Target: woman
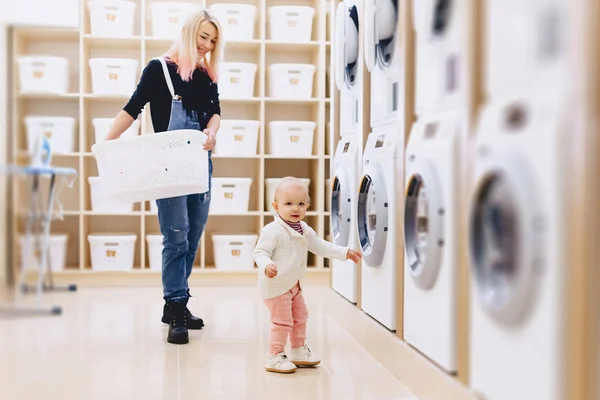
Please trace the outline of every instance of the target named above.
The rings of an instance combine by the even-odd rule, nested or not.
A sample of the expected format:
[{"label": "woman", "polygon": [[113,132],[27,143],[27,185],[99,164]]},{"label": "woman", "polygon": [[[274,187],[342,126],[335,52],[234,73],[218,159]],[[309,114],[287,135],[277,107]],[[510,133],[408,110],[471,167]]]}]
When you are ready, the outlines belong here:
[{"label": "woman", "polygon": [[201,329],[204,325],[202,319],[193,316],[187,307],[189,297],[188,280],[191,273],[199,242],[207,221],[210,202],[210,190],[213,167],[211,157],[220,123],[220,106],[217,83],[218,64],[221,52],[220,37],[221,30],[218,21],[206,9],[190,17],[183,27],[179,38],[168,52],[162,57],[149,62],[143,72],[136,90],[123,110],[118,113],[106,140],[116,139],[132,124],[146,104],[150,102],[152,123],[155,132],[183,129],[196,129],[205,133],[208,138],[203,148],[209,151],[209,192],[157,200],[158,217],[163,237],[162,281],[165,303],[161,322],[170,324],[167,342],[177,344],[189,343],[188,329]]}]

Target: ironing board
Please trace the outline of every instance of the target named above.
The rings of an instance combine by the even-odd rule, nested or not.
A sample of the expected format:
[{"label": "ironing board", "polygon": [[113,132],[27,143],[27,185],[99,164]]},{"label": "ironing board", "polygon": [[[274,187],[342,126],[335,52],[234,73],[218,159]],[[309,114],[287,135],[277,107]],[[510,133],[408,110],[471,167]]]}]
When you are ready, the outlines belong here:
[{"label": "ironing board", "polygon": [[[77,174],[76,170],[70,168],[54,167],[49,165],[49,154],[43,162],[25,166],[10,166],[1,168],[2,173],[15,176],[23,176],[31,179],[30,196],[30,204],[27,219],[24,246],[25,254],[34,254],[38,262],[38,275],[37,284],[29,287],[26,283],[28,267],[23,259],[15,291],[15,304],[11,307],[0,307],[0,316],[41,315],[62,315],[62,307],[58,306],[46,307],[39,305],[35,307],[18,307],[19,291],[26,294],[33,288],[40,301],[43,291],[76,291],[77,287],[73,283],[63,287],[54,285],[49,255],[49,243],[51,222],[53,218],[53,211],[57,176],[69,179],[68,186],[72,186]],[[48,198],[44,206],[40,186],[40,178],[45,176],[49,177],[50,181]],[[35,252],[30,251],[31,246],[38,246],[39,251]],[[63,217],[61,210],[59,217]]]}]

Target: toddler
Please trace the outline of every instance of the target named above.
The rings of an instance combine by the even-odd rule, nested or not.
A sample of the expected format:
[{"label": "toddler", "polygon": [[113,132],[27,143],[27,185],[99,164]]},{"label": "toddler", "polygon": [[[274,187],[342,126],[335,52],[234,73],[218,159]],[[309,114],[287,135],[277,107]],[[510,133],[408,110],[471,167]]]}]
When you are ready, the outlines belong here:
[{"label": "toddler", "polygon": [[[284,177],[275,188],[273,207],[276,211],[275,220],[263,227],[254,252],[254,258],[258,266],[258,286],[262,297],[270,313],[270,319],[272,324],[269,342],[269,355],[266,365],[266,371],[281,373],[293,373],[298,366],[315,366],[321,362],[305,343],[308,313],[302,292],[302,279],[305,275],[308,251],[323,257],[358,262],[361,257],[360,253],[346,247],[337,246],[318,237],[315,231],[303,221],[310,202],[307,188],[303,182],[293,177]],[[291,343],[291,355],[287,357],[284,350],[289,334]]]}]

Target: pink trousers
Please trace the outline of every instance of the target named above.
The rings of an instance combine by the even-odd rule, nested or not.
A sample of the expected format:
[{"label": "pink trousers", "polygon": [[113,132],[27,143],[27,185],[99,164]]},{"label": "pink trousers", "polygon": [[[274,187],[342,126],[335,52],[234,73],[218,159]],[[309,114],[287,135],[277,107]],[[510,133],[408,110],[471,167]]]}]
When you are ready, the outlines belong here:
[{"label": "pink trousers", "polygon": [[281,295],[274,298],[264,300],[267,307],[270,313],[271,327],[269,343],[269,351],[272,356],[283,352],[289,335],[292,348],[302,347],[305,343],[306,335],[306,325],[308,317],[308,311],[298,282],[292,289]]}]

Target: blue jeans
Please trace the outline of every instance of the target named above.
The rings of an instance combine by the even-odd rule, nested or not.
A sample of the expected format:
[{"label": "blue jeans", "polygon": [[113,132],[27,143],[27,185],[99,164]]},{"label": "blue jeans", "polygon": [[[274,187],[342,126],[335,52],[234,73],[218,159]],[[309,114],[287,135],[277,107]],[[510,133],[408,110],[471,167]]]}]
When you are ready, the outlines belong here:
[{"label": "blue jeans", "polygon": [[[188,287],[188,279],[191,274],[199,243],[207,222],[211,197],[211,186],[213,167],[211,155],[209,151],[209,191],[201,194],[194,194],[157,200],[158,216],[164,247],[162,254],[162,277],[164,300],[178,302],[187,300],[189,296]],[[172,105],[169,125],[167,130],[194,129],[201,131],[206,124],[206,117],[201,127],[197,112],[184,110],[180,100],[173,100]]]}]

